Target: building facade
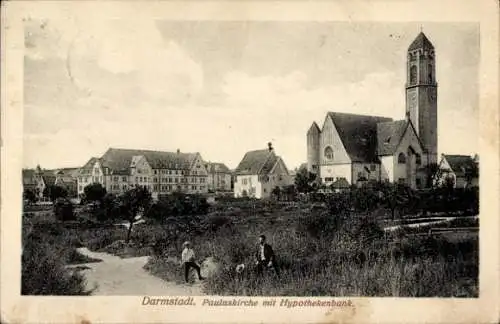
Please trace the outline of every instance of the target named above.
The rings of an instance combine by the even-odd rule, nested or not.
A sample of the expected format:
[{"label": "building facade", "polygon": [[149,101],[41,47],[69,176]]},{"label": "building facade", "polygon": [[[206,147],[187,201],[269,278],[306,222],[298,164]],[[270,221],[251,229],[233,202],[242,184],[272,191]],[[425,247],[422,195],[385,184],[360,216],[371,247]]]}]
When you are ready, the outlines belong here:
[{"label": "building facade", "polygon": [[321,128],[314,121],[307,133],[307,165],[308,171],[315,173],[323,184],[330,185],[335,183],[361,184],[371,180],[403,183],[413,188],[422,188],[427,186],[426,170],[429,163],[435,163],[437,154],[437,85],[435,77],[435,55],[433,46],[424,34],[420,33],[408,48],[407,63],[406,106],[405,119],[395,121],[391,118],[333,112],[328,112]]},{"label": "building facade", "polygon": [[442,154],[436,179],[436,185],[441,186],[446,185],[449,181],[454,188],[479,187],[479,158],[477,154],[473,157],[466,155],[456,155]]},{"label": "building facade", "polygon": [[285,187],[292,184],[289,172],[282,158],[276,155],[271,145],[269,143],[269,149],[258,150],[247,152],[239,164],[235,171],[234,194],[235,197],[240,197],[267,198],[271,196],[272,190],[276,187]]},{"label": "building facade", "polygon": [[205,168],[207,171],[207,187],[209,192],[228,192],[232,190],[231,185],[232,178],[232,174],[228,167],[222,163],[209,162],[205,162]]},{"label": "building facade", "polygon": [[78,194],[83,195],[85,186],[95,183],[100,183],[109,193],[120,194],[136,186],[142,186],[148,188],[152,194],[153,198],[157,198],[161,195],[177,192],[181,192],[189,194],[204,193],[208,192],[207,179],[207,173],[201,155],[197,153],[167,152],[146,150],[138,150],[110,148],[101,158],[92,158],[81,168],[78,180]]}]

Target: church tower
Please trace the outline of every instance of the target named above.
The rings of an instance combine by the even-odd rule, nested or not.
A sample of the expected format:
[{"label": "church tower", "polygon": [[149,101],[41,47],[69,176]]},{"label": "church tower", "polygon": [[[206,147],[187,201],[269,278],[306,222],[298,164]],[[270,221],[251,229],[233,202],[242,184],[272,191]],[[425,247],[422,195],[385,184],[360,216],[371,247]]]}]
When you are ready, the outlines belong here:
[{"label": "church tower", "polygon": [[320,134],[321,132],[318,125],[314,121],[307,133],[307,170],[318,175],[319,175],[319,169],[320,147]]},{"label": "church tower", "polygon": [[435,54],[434,47],[422,31],[408,48],[407,57],[406,105],[406,115],[412,122],[416,129],[426,151],[428,156],[428,163],[437,163],[437,145],[438,141],[437,134],[437,90],[435,60]]}]

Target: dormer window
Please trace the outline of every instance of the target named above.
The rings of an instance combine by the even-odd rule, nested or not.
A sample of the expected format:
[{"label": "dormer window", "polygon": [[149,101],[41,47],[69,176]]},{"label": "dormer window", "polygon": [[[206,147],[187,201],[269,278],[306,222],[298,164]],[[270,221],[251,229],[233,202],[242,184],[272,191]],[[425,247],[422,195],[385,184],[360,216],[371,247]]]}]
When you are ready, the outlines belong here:
[{"label": "dormer window", "polygon": [[398,156],[398,163],[401,164],[405,164],[406,162],[406,157],[404,153],[400,153]]}]

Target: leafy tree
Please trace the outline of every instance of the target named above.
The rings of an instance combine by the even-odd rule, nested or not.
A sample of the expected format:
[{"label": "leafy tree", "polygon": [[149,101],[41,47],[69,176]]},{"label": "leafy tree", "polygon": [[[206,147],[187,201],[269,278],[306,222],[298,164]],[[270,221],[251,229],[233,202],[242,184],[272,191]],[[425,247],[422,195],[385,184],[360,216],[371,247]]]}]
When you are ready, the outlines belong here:
[{"label": "leafy tree", "polygon": [[73,205],[67,198],[57,198],[54,204],[53,208],[56,219],[62,221],[74,220],[75,218],[74,212]]},{"label": "leafy tree", "polygon": [[287,201],[294,201],[296,197],[297,191],[295,185],[291,185],[284,187],[283,190],[282,190],[285,196]]},{"label": "leafy tree", "polygon": [[44,188],[43,192],[43,196],[50,199],[54,203],[56,199],[61,198],[65,198],[69,195],[68,194],[67,190],[63,187],[55,185],[49,185]]},{"label": "leafy tree", "polygon": [[276,186],[272,191],[271,193],[274,198],[279,201],[281,198],[281,188],[278,186]]},{"label": "leafy tree", "polygon": [[394,221],[397,209],[402,209],[410,203],[412,195],[409,188],[406,186],[401,184],[385,183],[381,183],[379,190],[379,195],[381,203],[385,206],[391,210],[391,216]]},{"label": "leafy tree", "polygon": [[305,168],[301,168],[297,173],[295,179],[295,186],[298,192],[303,193],[308,193],[314,191],[315,187],[316,178],[317,178],[315,174],[306,170]]},{"label": "leafy tree", "polygon": [[23,194],[24,199],[28,201],[28,203],[33,204],[37,202],[38,198],[38,197],[35,190],[33,189],[24,189]]},{"label": "leafy tree", "polygon": [[94,183],[89,185],[84,188],[84,196],[86,201],[91,202],[97,202],[102,203],[103,200],[106,194],[106,189],[99,183]]},{"label": "leafy tree", "polygon": [[429,187],[434,187],[435,185],[435,181],[436,181],[439,174],[440,169],[438,164],[436,163],[431,163],[424,167],[425,175],[426,173],[427,185]]},{"label": "leafy tree", "polygon": [[479,168],[475,164],[470,166],[465,169],[465,178],[467,185],[467,186],[471,186],[472,182],[472,180],[479,177]]},{"label": "leafy tree", "polygon": [[152,201],[151,194],[147,188],[142,186],[138,186],[125,192],[121,197],[121,208],[124,215],[129,222],[129,226],[127,234],[126,242],[129,242],[134,222],[137,216],[141,213],[146,214],[151,205]]}]

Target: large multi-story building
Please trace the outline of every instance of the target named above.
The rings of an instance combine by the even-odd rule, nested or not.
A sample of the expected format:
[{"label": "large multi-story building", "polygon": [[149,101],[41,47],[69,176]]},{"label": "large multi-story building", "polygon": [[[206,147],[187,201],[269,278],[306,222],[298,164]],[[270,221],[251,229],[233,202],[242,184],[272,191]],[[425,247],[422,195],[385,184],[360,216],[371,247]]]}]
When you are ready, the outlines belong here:
[{"label": "large multi-story building", "polygon": [[100,183],[109,193],[120,194],[135,186],[146,186],[151,192],[154,199],[161,195],[176,192],[182,192],[190,194],[197,193],[204,193],[208,192],[207,181],[207,172],[200,153],[183,153],[178,150],[174,152],[110,148],[101,158],[92,157],[81,169],[78,179],[78,194],[83,195],[85,186],[95,183]]}]

